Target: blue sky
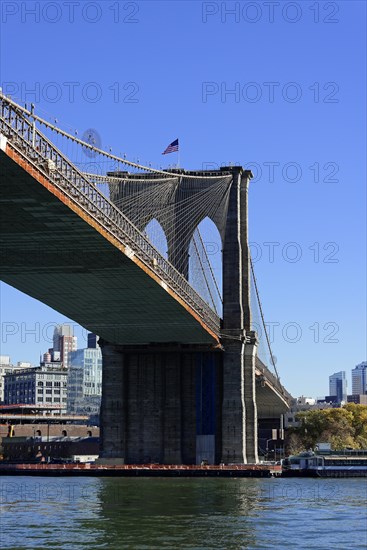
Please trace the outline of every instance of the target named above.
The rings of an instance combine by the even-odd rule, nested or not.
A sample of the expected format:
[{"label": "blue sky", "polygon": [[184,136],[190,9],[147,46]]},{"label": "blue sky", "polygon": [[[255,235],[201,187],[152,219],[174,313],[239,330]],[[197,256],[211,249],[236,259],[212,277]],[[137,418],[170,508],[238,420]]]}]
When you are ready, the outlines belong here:
[{"label": "blue sky", "polygon": [[[292,393],[316,396],[328,393],[328,375],[340,370],[348,371],[366,358],[365,333],[366,329],[365,154],[365,98],[366,4],[362,2],[276,2],[271,6],[266,2],[155,2],[10,2],[3,0],[1,18],[1,84],[5,92],[30,104],[32,100],[41,116],[54,117],[80,132],[92,127],[100,134],[103,148],[127,154],[127,158],[159,166],[175,161],[175,154],[162,157],[161,152],[176,137],[180,138],[181,165],[188,169],[235,163],[252,169],[255,175],[250,187],[249,223],[251,244],[265,315],[274,330],[273,347],[282,381]],[[1,288],[2,354],[10,354],[13,361],[29,360],[36,364],[40,352],[49,347],[50,326],[65,319],[56,312],[3,284]],[[81,329],[77,328],[80,347],[84,345]]]}]

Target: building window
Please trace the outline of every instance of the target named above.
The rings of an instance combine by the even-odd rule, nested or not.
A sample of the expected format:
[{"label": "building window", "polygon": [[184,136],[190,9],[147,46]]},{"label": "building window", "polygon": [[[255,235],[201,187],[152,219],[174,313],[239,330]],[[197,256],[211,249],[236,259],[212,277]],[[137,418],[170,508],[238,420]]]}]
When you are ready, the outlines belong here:
[{"label": "building window", "polygon": [[51,403],[52,402],[52,398],[51,397],[47,397],[46,400],[46,402]]},{"label": "building window", "polygon": [[50,387],[51,385],[52,387],[52,382],[46,382],[46,386]]},{"label": "building window", "polygon": [[46,392],[46,394],[52,394],[52,389],[47,389]]},{"label": "building window", "polygon": [[38,381],[38,384],[36,384],[40,387],[43,387],[44,383],[43,385],[43,381]]},{"label": "building window", "polygon": [[54,392],[56,394],[60,394],[60,390],[59,389],[55,389]]},{"label": "building window", "polygon": [[38,389],[38,392],[37,393],[42,395],[43,393],[43,389]]}]

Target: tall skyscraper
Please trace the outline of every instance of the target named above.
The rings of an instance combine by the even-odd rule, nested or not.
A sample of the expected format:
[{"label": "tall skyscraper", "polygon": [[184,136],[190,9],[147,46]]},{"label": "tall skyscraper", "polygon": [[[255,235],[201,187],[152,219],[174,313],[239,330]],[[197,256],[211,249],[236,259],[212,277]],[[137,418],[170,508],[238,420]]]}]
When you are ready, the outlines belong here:
[{"label": "tall skyscraper", "polygon": [[95,348],[99,347],[98,344],[97,339],[98,341],[98,337],[96,334],[92,333],[88,333],[87,338],[87,347],[91,349],[91,348]]},{"label": "tall skyscraper", "polygon": [[101,350],[92,335],[88,335],[88,348],[71,352],[69,356],[68,385],[68,396],[67,409],[70,414],[99,414],[102,389],[102,355]]},{"label": "tall skyscraper", "polygon": [[347,386],[346,371],[341,371],[336,373],[335,373],[329,377],[329,396],[336,396],[336,402],[339,403],[343,401],[347,402]]},{"label": "tall skyscraper", "polygon": [[[71,326],[66,324],[62,324],[55,327],[53,338],[53,360],[60,360],[64,369],[69,367],[69,353],[77,349],[77,337],[73,335],[73,330]],[[58,353],[60,354],[58,357]]]},{"label": "tall skyscraper", "polygon": [[352,394],[358,395],[367,394],[367,361],[364,361],[356,366],[352,371]]}]

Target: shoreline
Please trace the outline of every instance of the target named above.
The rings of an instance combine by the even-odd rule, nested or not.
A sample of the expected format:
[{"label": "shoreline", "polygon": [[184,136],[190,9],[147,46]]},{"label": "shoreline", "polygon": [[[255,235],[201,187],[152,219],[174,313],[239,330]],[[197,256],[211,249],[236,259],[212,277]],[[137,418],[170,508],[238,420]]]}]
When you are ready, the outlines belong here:
[{"label": "shoreline", "polygon": [[75,476],[98,476],[141,477],[258,477],[277,477],[281,475],[282,469],[280,465],[208,465],[204,466],[194,465],[157,465],[153,464],[141,465],[120,465],[83,463],[75,464],[14,464],[0,464],[0,475]]}]

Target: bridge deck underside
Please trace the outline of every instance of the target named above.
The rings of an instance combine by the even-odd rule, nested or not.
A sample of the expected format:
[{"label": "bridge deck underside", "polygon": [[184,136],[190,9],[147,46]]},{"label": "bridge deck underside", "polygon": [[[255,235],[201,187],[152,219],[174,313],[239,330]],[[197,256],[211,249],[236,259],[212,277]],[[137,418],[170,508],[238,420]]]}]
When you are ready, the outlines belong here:
[{"label": "bridge deck underside", "polygon": [[153,342],[214,343],[215,339],[190,312],[149,275],[87,222],[49,191],[1,150],[0,155],[1,181],[0,186],[1,245],[2,259],[0,270],[1,280],[44,303],[107,340],[119,344],[137,344]]},{"label": "bridge deck underside", "polygon": [[274,418],[278,417],[283,414],[289,410],[289,404],[272,386],[267,384],[264,388],[257,381],[256,388],[257,414],[259,419],[268,418]]}]

